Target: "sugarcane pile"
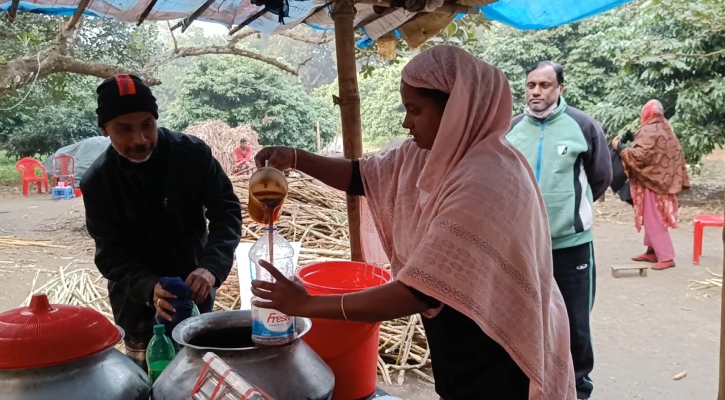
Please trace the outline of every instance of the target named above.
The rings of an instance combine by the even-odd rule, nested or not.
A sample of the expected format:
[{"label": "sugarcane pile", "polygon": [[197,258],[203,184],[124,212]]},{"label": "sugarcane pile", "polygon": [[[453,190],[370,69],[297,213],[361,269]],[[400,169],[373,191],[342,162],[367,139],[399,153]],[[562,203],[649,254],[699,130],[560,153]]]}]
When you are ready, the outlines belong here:
[{"label": "sugarcane pile", "polygon": [[258,134],[248,125],[244,125],[232,128],[222,121],[212,120],[193,125],[185,129],[185,133],[200,138],[211,148],[213,156],[218,160],[223,170],[229,175],[231,175],[235,162],[234,153],[234,149],[239,145],[242,138],[246,138],[254,149],[259,149]]},{"label": "sugarcane pile", "polygon": [[690,282],[689,289],[694,290],[700,290],[707,289],[715,287],[719,287],[722,288],[723,284],[723,276],[715,273],[706,268],[709,274],[714,277],[704,280],[691,280]]},{"label": "sugarcane pile", "polygon": [[14,236],[0,236],[0,247],[7,247],[11,248],[32,246],[37,247],[60,248],[69,248],[66,246],[57,245],[52,242],[53,241],[45,240],[21,239]]},{"label": "sugarcane pile", "polygon": [[381,323],[378,365],[378,369],[385,383],[390,385],[394,382],[398,385],[403,385],[406,372],[410,372],[427,382],[434,383],[433,378],[422,370],[430,366],[430,353],[420,314]]},{"label": "sugarcane pile", "polygon": [[[303,266],[318,262],[335,259],[349,259],[349,239],[345,196],[340,192],[325,186],[316,184],[312,179],[302,178],[290,178],[288,182],[289,186],[289,192],[282,208],[282,213],[276,224],[277,231],[290,242],[301,242],[302,248],[298,265]],[[251,221],[247,213],[248,191],[248,178],[236,176],[231,178],[235,192],[242,203],[243,221],[244,221],[242,241],[253,242],[259,239],[263,234],[264,227]]]},{"label": "sugarcane pile", "polygon": [[225,311],[240,309],[240,289],[237,268],[233,267],[227,279],[216,292],[214,311]]},{"label": "sugarcane pile", "polygon": [[60,267],[57,273],[52,273],[51,278],[43,285],[36,288],[36,284],[41,271],[37,271],[31,285],[31,292],[20,306],[28,306],[33,295],[41,293],[46,294],[51,304],[63,304],[87,307],[94,309],[113,321],[112,311],[108,299],[108,293],[104,278],[87,268],[71,269],[72,263],[64,267]]}]

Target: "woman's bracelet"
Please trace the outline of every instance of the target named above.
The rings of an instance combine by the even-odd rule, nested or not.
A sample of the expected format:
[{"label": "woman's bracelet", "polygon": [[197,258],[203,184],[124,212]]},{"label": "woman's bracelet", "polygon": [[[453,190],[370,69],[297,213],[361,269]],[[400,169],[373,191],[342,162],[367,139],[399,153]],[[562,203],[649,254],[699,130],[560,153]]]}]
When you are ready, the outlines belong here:
[{"label": "woman's bracelet", "polygon": [[346,315],[344,305],[344,301],[345,295],[344,293],[341,297],[341,308],[342,314],[345,320],[348,321],[349,321],[348,317]]}]

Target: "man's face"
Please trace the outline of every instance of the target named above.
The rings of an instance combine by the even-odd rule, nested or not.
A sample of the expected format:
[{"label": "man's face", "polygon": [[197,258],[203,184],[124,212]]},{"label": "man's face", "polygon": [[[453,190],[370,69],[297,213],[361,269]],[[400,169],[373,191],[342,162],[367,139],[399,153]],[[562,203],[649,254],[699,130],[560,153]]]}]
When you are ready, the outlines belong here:
[{"label": "man's face", "polygon": [[132,162],[137,163],[141,163],[147,161],[151,156],[157,144],[158,137],[156,120],[152,114],[148,112],[135,112],[120,116],[108,122],[101,130],[104,136],[109,137],[113,146],[120,155]]},{"label": "man's face", "polygon": [[526,89],[526,102],[528,106],[532,111],[539,112],[549,109],[553,104],[557,103],[559,96],[563,94],[564,88],[563,84],[558,84],[556,73],[553,67],[546,66],[533,71],[527,76]]}]

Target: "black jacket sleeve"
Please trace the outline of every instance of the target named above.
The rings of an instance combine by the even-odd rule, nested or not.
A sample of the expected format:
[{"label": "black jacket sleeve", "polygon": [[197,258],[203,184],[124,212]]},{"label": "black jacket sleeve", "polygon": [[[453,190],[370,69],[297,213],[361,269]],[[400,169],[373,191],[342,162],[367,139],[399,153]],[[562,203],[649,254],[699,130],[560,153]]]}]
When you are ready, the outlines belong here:
[{"label": "black jacket sleeve", "polygon": [[612,182],[613,171],[612,170],[611,155],[604,131],[600,124],[593,120],[581,128],[589,146],[589,148],[584,159],[584,167],[592,192],[595,201],[602,197]]},{"label": "black jacket sleeve", "polygon": [[105,278],[123,287],[131,300],[137,303],[151,306],[154,286],[160,279],[147,266],[130,256],[127,250],[128,243],[125,239],[120,226],[122,222],[110,215],[105,209],[106,203],[101,195],[94,190],[92,184],[85,184],[88,180],[84,180],[81,184],[86,215],[86,223],[89,234],[94,240],[96,245],[95,262],[98,269]]},{"label": "black jacket sleeve", "polygon": [[227,278],[233,265],[234,253],[240,242],[242,222],[240,201],[234,192],[232,184],[219,163],[212,155],[211,150],[208,146],[204,144],[204,151],[206,170],[203,180],[202,195],[202,200],[206,210],[206,217],[209,221],[209,235],[199,265],[207,269],[215,275],[216,279],[215,287],[219,287]]}]

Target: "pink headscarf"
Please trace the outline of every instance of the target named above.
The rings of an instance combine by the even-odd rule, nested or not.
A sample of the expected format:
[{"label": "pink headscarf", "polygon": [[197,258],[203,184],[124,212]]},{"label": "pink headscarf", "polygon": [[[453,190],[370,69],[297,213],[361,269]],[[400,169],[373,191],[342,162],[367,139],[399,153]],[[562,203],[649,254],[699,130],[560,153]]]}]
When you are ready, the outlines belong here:
[{"label": "pink headscarf", "polygon": [[660,101],[654,99],[647,102],[643,108],[641,112],[641,124],[645,124],[651,119],[658,116],[664,117],[664,110],[663,106]]},{"label": "pink headscarf", "polygon": [[[502,72],[455,47],[439,46],[418,55],[403,70],[403,81],[414,87],[440,90],[450,95],[432,151],[421,150],[410,140],[382,155],[361,160],[361,171],[371,218],[379,235],[379,244],[390,261],[393,273],[399,281],[437,299],[474,320],[484,332],[502,346],[530,379],[530,400],[575,400],[574,377],[570,354],[568,319],[562,297],[553,279],[550,236],[545,206],[525,157],[504,140],[511,119],[512,101],[508,81]],[[366,250],[375,249],[378,244],[371,244],[370,229],[363,229]],[[430,310],[427,316],[435,315],[438,310]]]}]

